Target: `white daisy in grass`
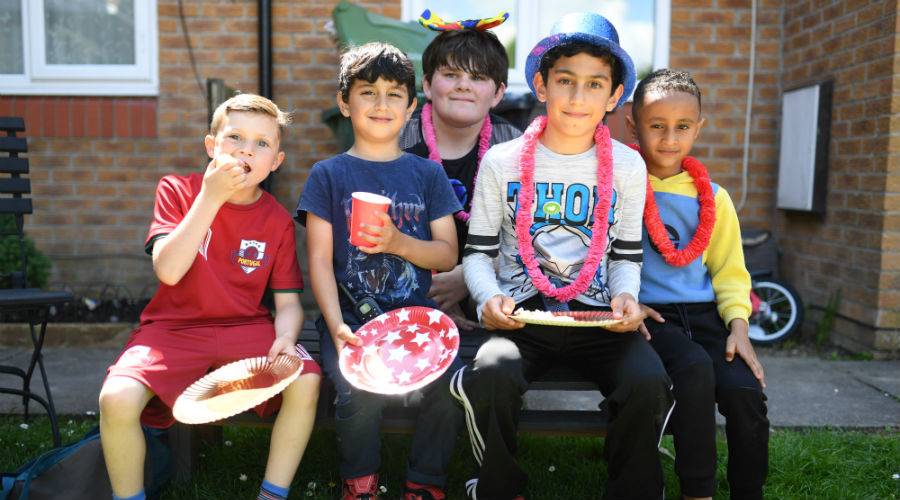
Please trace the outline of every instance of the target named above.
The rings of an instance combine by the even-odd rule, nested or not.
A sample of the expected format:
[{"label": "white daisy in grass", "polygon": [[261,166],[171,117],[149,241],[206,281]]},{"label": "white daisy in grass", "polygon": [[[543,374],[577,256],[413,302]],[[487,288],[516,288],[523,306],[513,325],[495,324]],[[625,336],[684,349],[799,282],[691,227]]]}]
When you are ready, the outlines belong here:
[{"label": "white daisy in grass", "polygon": [[239,475],[239,480],[243,482],[247,481],[248,480],[248,476],[247,475],[242,473],[242,474]]}]

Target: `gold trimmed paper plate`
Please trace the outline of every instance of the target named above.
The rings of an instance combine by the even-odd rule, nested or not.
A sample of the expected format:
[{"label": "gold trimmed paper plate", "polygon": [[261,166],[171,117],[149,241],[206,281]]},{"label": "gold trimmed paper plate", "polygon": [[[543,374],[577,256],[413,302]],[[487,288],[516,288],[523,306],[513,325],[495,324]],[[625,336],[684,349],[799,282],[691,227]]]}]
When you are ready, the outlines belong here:
[{"label": "gold trimmed paper plate", "polygon": [[281,354],[271,364],[265,356],[244,359],[227,364],[207,374],[187,388],[177,399],[173,408],[173,415],[180,422],[190,424],[201,424],[223,419],[251,409],[280,393],[299,376],[304,363],[298,356]]},{"label": "gold trimmed paper plate", "polygon": [[622,319],[614,319],[612,311],[559,311],[553,312],[549,311],[527,310],[519,308],[509,318],[523,323],[550,326],[579,327],[605,327],[621,323]]}]

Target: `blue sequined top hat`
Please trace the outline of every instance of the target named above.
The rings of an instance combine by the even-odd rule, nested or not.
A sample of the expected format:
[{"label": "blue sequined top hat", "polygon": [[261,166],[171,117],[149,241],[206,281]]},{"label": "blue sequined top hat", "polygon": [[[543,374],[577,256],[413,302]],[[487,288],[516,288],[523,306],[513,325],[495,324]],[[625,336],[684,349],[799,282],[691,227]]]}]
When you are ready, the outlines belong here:
[{"label": "blue sequined top hat", "polygon": [[622,82],[625,89],[616,107],[623,105],[631,95],[636,83],[636,74],[632,60],[625,50],[621,48],[617,31],[613,24],[601,15],[594,13],[583,12],[569,14],[558,20],[551,29],[551,34],[536,44],[526,59],[525,74],[530,89],[535,93],[533,81],[535,75],[539,70],[542,57],[551,49],[564,44],[579,41],[606,48],[620,61],[622,70]]}]

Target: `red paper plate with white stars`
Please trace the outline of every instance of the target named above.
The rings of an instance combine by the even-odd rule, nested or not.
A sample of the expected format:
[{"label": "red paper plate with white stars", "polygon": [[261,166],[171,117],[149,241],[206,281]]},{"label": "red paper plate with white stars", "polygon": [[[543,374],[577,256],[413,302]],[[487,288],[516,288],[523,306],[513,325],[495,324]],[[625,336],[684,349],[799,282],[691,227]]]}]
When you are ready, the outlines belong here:
[{"label": "red paper plate with white stars", "polygon": [[356,388],[370,392],[382,394],[403,394],[423,387],[440,377],[449,367],[458,351],[460,342],[458,329],[452,320],[441,311],[425,307],[415,306],[390,311],[368,322],[354,333],[364,342],[362,346],[345,345],[340,354],[339,366],[344,377]]}]

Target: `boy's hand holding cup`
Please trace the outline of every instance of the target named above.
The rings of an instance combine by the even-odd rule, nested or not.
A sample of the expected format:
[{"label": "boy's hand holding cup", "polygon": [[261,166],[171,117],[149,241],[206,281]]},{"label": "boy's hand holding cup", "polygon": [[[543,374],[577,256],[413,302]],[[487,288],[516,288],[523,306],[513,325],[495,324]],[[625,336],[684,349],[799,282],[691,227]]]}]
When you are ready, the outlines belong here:
[{"label": "boy's hand holding cup", "polygon": [[387,212],[391,204],[391,199],[377,194],[365,192],[353,192],[352,197],[350,231],[350,243],[358,248],[363,252],[368,254],[385,253],[397,253],[395,247],[401,235],[394,225]]}]

